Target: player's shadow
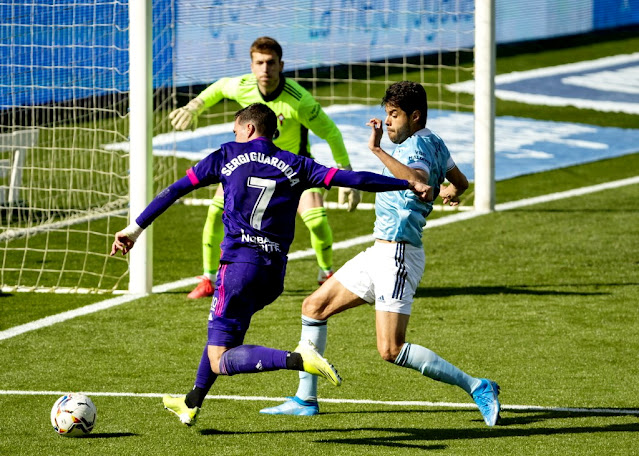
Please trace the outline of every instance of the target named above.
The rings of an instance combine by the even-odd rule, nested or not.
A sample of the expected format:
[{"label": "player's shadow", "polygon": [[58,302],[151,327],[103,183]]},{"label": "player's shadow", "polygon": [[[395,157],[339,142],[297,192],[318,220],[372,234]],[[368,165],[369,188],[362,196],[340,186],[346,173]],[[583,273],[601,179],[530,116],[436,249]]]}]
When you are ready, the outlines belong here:
[{"label": "player's shadow", "polygon": [[[526,410],[522,409],[514,410],[502,410],[498,428],[516,425],[525,425],[547,420],[574,418],[595,417],[616,417],[639,416],[638,408],[582,408],[578,410]],[[439,413],[445,414],[456,413],[469,413],[469,409],[433,409],[389,409],[385,410],[361,410],[330,412],[323,412],[322,415],[363,414],[367,415],[378,414]],[[483,422],[476,411],[472,411],[478,415],[476,419],[470,421]]]},{"label": "player's shadow", "polygon": [[[218,436],[257,435],[259,434],[268,435],[298,433],[318,434],[335,433],[346,433],[368,431],[379,433],[395,432],[395,429],[379,428],[344,428],[340,429],[332,428],[317,428],[313,429],[277,430],[253,431],[223,431],[212,429],[206,429],[199,431],[202,436]],[[446,445],[440,444],[421,444],[406,442],[399,443],[397,439],[389,437],[388,443],[384,446],[410,448],[422,450],[441,450],[446,448]],[[327,439],[322,438],[315,441],[317,443],[328,443],[348,444],[361,439]],[[362,444],[369,445],[377,445],[374,442],[364,443],[366,439],[362,439]],[[377,438],[372,438],[372,440],[377,440]],[[415,438],[414,440],[424,440]]]},{"label": "player's shadow", "polygon": [[[441,442],[495,438],[522,437],[564,435],[576,435],[617,432],[639,432],[639,423],[627,423],[625,424],[612,424],[604,426],[582,426],[527,428],[516,428],[500,425],[493,428],[488,427],[473,429],[463,428],[389,427],[360,427],[330,428],[286,429],[255,431],[223,431],[212,429],[201,430],[200,434],[206,436],[217,436],[292,434],[296,433],[313,434],[341,434],[345,437],[333,438],[317,438],[316,443],[328,443],[348,445],[376,446],[394,448],[400,447],[425,450],[444,449],[448,446]],[[550,412],[543,412],[557,419],[566,415],[562,413]],[[347,434],[369,432],[372,436],[355,437]]]},{"label": "player's shadow", "polygon": [[535,411],[525,410],[508,410],[506,413],[502,412],[502,416],[499,422],[499,427],[504,427],[518,425],[526,425],[547,420],[592,417],[617,417],[638,416],[639,414],[636,412],[639,408],[628,409],[616,408],[608,408],[604,409],[594,408],[584,408],[577,411],[568,411],[546,410]]},{"label": "player's shadow", "polygon": [[591,292],[575,291],[553,290],[542,290],[522,285],[523,286],[471,286],[449,287],[418,287],[415,294],[415,298],[435,298],[470,295],[475,296],[498,295],[521,295],[544,296],[586,296],[609,295],[609,292]]},{"label": "player's shadow", "polygon": [[[614,417],[635,416],[639,417],[639,407],[634,408],[581,408],[577,410],[540,410],[512,409],[502,410],[498,426],[502,427],[506,426],[528,424],[545,420],[590,417]],[[483,422],[476,410],[468,409],[426,409],[422,408],[410,409],[397,409],[377,410],[373,411],[367,410],[360,410],[329,412],[322,412],[322,415],[361,414],[369,415],[374,414],[385,414],[428,413],[428,414],[439,413],[445,414],[456,413],[472,413],[477,414],[477,419],[472,421]]]},{"label": "player's shadow", "polygon": [[[368,437],[352,437],[328,439],[322,439],[320,443],[327,443],[370,446],[415,448],[430,449],[436,443],[442,448],[446,448],[445,441],[471,440],[493,438],[526,437],[564,435],[580,435],[597,433],[624,432],[634,433],[639,431],[639,423],[617,424],[603,426],[563,427],[524,429],[510,429],[502,427],[474,429],[446,428],[441,429],[417,428],[371,428],[357,429],[357,431],[373,431],[380,435]],[[417,442],[433,442],[433,444],[426,444]]]}]

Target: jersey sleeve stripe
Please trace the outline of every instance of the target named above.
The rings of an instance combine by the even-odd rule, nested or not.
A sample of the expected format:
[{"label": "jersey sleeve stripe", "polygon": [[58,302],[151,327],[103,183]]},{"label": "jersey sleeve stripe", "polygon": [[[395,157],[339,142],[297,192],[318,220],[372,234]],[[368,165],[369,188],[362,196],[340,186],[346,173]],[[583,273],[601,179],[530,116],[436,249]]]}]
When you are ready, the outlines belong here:
[{"label": "jersey sleeve stripe", "polygon": [[286,79],[285,84],[286,87],[293,93],[297,94],[297,96],[301,97],[303,93],[294,86],[292,82],[288,79]]},{"label": "jersey sleeve stripe", "polygon": [[284,90],[286,92],[290,95],[297,100],[299,100],[303,97],[302,96],[298,91],[294,90],[289,84],[285,85]]},{"label": "jersey sleeve stripe", "polygon": [[326,187],[330,187],[330,183],[338,170],[337,168],[331,168],[326,175],[324,181],[324,183]]},{"label": "jersey sleeve stripe", "polygon": [[424,171],[430,175],[430,169],[428,165],[423,162],[415,162],[408,165],[408,166],[415,169],[420,169]]},{"label": "jersey sleeve stripe", "polygon": [[192,168],[189,168],[186,172],[187,175],[192,185],[195,186],[199,184],[199,180],[196,175]]}]

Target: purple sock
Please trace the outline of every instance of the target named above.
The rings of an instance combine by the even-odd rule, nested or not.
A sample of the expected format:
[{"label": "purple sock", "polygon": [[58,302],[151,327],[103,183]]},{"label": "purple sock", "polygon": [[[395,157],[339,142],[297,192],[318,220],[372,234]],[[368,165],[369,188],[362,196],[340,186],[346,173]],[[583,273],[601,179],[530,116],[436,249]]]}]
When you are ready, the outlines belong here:
[{"label": "purple sock", "polygon": [[220,372],[226,375],[232,375],[242,373],[253,373],[277,370],[286,369],[286,362],[289,352],[256,345],[241,345],[225,351],[220,360]]},{"label": "purple sock", "polygon": [[186,394],[185,403],[189,408],[196,407],[201,407],[206,396],[217,378],[217,375],[211,371],[211,367],[208,355],[208,345],[205,345],[203,353],[196,375],[195,383],[193,388],[190,392]]}]

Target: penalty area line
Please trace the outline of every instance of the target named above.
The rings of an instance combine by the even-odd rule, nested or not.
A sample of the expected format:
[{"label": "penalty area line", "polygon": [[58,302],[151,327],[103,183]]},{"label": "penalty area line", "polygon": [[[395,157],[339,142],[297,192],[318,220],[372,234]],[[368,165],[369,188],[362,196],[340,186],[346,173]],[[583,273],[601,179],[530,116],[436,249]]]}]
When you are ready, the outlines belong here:
[{"label": "penalty area line", "polygon": [[[318,401],[323,403],[390,406],[463,409],[477,409],[477,405],[473,403],[465,403],[418,401],[392,401],[357,399],[341,399],[319,398]],[[520,411],[529,412],[544,411],[586,414],[628,415],[639,416],[639,409],[613,408],[567,407],[556,407],[529,405],[514,405],[502,404],[501,409],[505,411]],[[219,400],[265,402],[281,402],[286,401],[287,397],[250,396],[228,395],[207,395],[206,400]],[[123,397],[146,398],[161,398],[164,394],[158,393],[97,392],[81,392],[90,397]],[[70,393],[67,391],[36,391],[14,390],[0,390],[0,395],[33,396],[60,396]]]},{"label": "penalty area line", "polygon": [[[127,294],[47,317],[0,331],[0,341],[28,332],[46,327],[74,318],[110,308],[139,299],[148,295],[142,294]],[[597,192],[630,185],[639,184],[639,176],[633,177],[575,189],[495,205],[496,211],[505,211],[567,198],[586,195]],[[425,228],[429,229],[461,221],[469,220],[487,214],[486,212],[474,211],[466,211],[439,218],[428,222]],[[153,287],[153,293],[161,293],[193,285],[199,281],[196,277],[191,277]],[[373,242],[374,237],[370,234],[339,242],[333,244],[333,251]],[[316,252],[312,249],[291,252],[288,256],[289,261],[313,256]]]}]

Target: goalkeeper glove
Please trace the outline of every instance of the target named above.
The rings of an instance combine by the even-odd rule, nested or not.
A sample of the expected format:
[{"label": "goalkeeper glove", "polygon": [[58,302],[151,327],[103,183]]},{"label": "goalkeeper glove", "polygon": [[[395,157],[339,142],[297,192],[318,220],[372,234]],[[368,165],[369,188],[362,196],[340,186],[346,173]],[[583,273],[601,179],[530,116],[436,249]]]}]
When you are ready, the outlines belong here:
[{"label": "goalkeeper glove", "polygon": [[[338,195],[338,204],[340,205],[347,204],[347,212],[353,212],[361,200],[361,194],[359,190],[351,188],[344,187],[340,187]],[[349,165],[345,166],[339,168],[351,171],[352,167]]]},{"label": "goalkeeper glove", "polygon": [[198,98],[194,98],[185,106],[172,111],[169,115],[172,125],[177,130],[182,131],[190,128],[194,131],[197,127],[198,116],[204,111],[205,107],[204,102]]}]

